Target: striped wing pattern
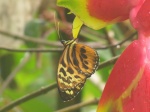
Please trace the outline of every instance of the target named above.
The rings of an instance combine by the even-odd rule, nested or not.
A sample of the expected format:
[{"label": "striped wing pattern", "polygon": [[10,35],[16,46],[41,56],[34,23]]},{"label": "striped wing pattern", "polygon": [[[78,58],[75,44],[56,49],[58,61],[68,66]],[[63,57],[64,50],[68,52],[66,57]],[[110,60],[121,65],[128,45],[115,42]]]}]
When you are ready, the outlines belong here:
[{"label": "striped wing pattern", "polygon": [[80,91],[82,89],[87,78],[91,76],[94,73],[98,66],[99,60],[99,58],[97,52],[93,49],[85,45],[76,43],[75,40],[68,40],[70,41],[66,41],[63,43],[65,47],[62,55],[60,58],[58,68],[57,78],[58,88],[61,98],[62,96],[63,101],[68,101],[73,99]]}]

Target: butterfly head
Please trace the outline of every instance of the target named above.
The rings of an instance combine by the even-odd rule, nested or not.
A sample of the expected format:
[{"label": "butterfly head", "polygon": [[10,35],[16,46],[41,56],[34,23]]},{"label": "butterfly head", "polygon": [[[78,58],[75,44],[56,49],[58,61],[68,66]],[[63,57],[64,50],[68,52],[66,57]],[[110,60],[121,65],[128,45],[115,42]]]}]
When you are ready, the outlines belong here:
[{"label": "butterfly head", "polygon": [[73,40],[66,40],[68,41],[64,40],[61,40],[61,43],[65,46],[69,45],[73,43],[76,43],[76,39],[71,39]]},{"label": "butterfly head", "polygon": [[65,40],[61,40],[61,42],[65,47],[67,45],[67,41]]}]

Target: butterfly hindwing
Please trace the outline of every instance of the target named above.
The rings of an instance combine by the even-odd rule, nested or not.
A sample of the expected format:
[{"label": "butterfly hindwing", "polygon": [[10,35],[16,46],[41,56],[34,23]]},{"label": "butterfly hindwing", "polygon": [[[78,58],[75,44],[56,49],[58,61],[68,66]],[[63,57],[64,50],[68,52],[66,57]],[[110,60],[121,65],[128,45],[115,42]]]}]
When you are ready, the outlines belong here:
[{"label": "butterfly hindwing", "polygon": [[83,87],[86,80],[89,76],[94,73],[98,65],[98,57],[97,52],[93,49],[89,47],[82,44],[78,44],[75,42],[71,40],[72,41],[67,41],[67,44],[64,44],[65,48],[61,57],[59,61],[57,78],[58,88],[59,92],[61,96],[64,101],[68,101],[74,98],[80,91]]}]

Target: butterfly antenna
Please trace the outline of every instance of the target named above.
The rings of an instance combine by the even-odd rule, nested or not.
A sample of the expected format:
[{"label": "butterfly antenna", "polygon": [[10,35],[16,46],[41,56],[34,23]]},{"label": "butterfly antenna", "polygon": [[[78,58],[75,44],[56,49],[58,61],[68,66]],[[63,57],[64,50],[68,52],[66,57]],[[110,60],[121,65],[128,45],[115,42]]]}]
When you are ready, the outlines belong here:
[{"label": "butterfly antenna", "polygon": [[60,27],[59,29],[60,23],[59,21],[57,24],[58,25],[57,29],[57,33],[60,40],[62,40],[60,33]]},{"label": "butterfly antenna", "polygon": [[59,39],[62,40],[61,35],[60,37],[60,32],[59,28],[60,22],[57,22],[56,19],[56,14],[54,12],[54,16],[55,26]]}]

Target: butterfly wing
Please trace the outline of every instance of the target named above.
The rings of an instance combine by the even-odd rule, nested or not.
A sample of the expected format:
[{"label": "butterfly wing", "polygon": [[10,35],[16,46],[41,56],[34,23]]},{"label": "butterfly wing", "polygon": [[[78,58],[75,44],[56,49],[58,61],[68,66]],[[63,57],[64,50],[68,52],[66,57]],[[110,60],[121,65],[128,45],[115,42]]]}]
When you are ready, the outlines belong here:
[{"label": "butterfly wing", "polygon": [[81,44],[74,44],[76,45],[72,46],[72,52],[69,54],[72,55],[71,61],[75,68],[88,77],[90,77],[96,70],[98,66],[99,62],[99,58],[98,54],[95,50],[88,46]]},{"label": "butterfly wing", "polygon": [[79,73],[76,69],[71,63],[69,55],[69,51],[70,52],[72,48],[71,49],[72,43],[71,45],[66,47],[64,50],[62,55],[59,61],[58,72],[57,77],[58,89],[61,96],[64,101],[68,101],[72,99],[77,95],[84,85],[84,84],[86,80],[86,76],[83,74]]},{"label": "butterfly wing", "polygon": [[89,47],[82,44],[70,43],[70,44],[66,46],[61,57],[59,61],[58,72],[57,77],[58,89],[61,96],[64,101],[68,101],[74,98],[80,91],[82,89],[87,78],[91,76],[95,71],[98,66],[99,57],[98,56],[97,52],[93,49]]}]

